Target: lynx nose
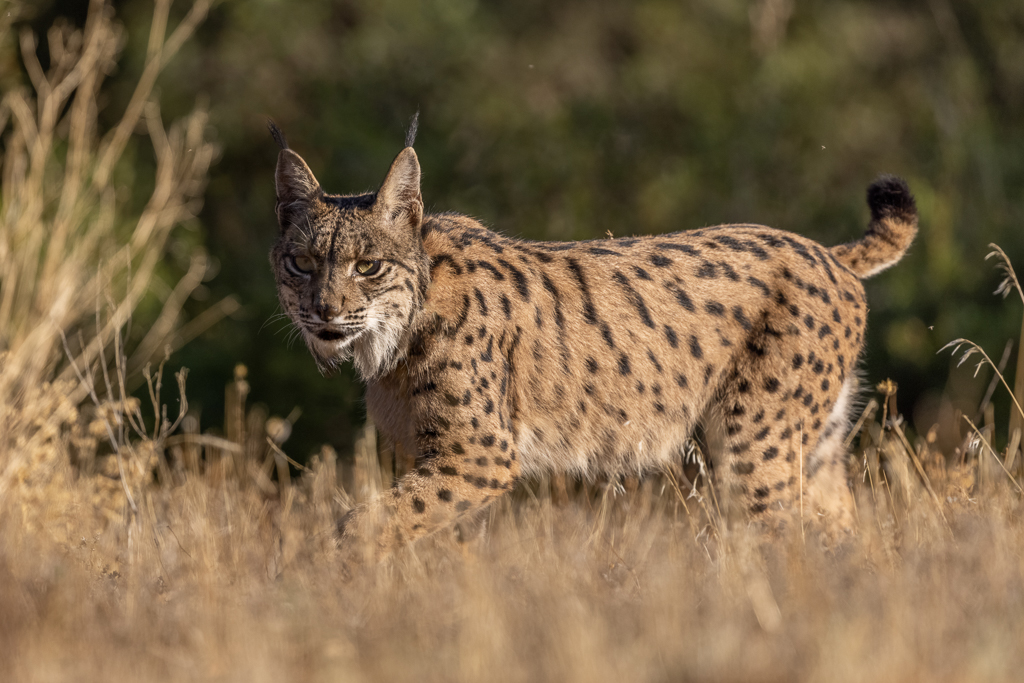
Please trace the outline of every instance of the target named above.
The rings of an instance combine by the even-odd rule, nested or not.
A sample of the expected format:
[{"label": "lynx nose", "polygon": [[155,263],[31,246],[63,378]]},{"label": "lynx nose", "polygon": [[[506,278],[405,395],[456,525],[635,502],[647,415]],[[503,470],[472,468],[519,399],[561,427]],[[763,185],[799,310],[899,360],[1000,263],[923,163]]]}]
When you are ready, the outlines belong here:
[{"label": "lynx nose", "polygon": [[331,303],[323,302],[319,302],[316,306],[316,312],[319,318],[324,322],[329,322],[335,318],[340,314],[340,306]]}]

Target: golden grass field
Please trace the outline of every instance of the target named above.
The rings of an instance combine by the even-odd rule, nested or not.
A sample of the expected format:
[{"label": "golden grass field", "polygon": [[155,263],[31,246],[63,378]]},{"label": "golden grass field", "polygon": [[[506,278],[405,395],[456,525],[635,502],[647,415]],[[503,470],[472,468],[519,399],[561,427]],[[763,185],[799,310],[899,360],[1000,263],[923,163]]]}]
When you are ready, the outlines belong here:
[{"label": "golden grass field", "polygon": [[[893,386],[882,382],[850,438],[859,533],[829,545],[815,534],[810,512],[781,539],[721,521],[714,484],[693,462],[637,480],[556,486],[532,481],[490,510],[487,534],[460,544],[450,532],[425,540],[381,565],[345,575],[334,552],[333,523],[343,510],[388,485],[395,467],[379,457],[371,425],[356,445],[354,464],[342,466],[328,448],[304,468],[287,466],[288,423],[246,403],[245,368],[237,368],[220,437],[197,433],[183,401],[188,385],[159,373],[160,360],[236,305],[225,299],[199,320],[178,326],[181,303],[205,272],[201,255],[185,279],[162,292],[163,311],[135,348],[125,349],[122,336],[140,299],[155,286],[153,275],[171,229],[195,214],[214,149],[206,139],[203,111],[166,126],[152,92],[156,77],[205,13],[200,1],[179,25],[167,29],[167,2],[157,2],[151,39],[146,68],[120,125],[109,131],[96,130],[96,93],[117,57],[120,37],[108,11],[97,1],[83,34],[58,26],[50,32],[51,72],[32,64],[33,38],[0,27],[0,40],[21,40],[33,89],[6,93],[0,107],[0,134],[4,135],[0,234],[0,681],[228,681],[1005,681],[1024,679],[1024,511],[1018,416],[1004,424],[989,407],[976,430],[964,421],[959,443],[905,433]],[[135,179],[121,159],[132,131],[147,132],[157,164],[154,179]],[[1024,371],[995,388],[1023,398]],[[130,394],[147,376],[152,399],[141,403]],[[1010,265],[1003,257],[1007,292],[1021,294]]]}]

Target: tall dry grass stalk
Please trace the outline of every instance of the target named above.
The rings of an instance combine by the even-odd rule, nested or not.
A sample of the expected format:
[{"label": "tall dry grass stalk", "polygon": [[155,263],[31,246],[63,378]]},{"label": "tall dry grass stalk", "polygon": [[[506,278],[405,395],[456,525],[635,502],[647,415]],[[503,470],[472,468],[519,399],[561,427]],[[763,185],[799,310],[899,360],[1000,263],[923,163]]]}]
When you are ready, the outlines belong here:
[{"label": "tall dry grass stalk", "polygon": [[[151,393],[146,410],[124,390],[134,368],[145,368],[173,337],[180,302],[202,277],[202,257],[167,298],[164,312],[130,355],[120,332],[145,291],[172,226],[194,214],[211,155],[201,110],[165,129],[151,91],[160,70],[206,11],[201,1],[167,37],[167,0],[157,0],[145,70],[121,123],[103,136],[96,128],[96,95],[119,50],[122,38],[106,6],[95,1],[85,31],[50,31],[51,70],[42,73],[30,34],[19,39],[33,89],[6,94],[0,109],[0,131],[4,132],[0,252],[0,680],[703,681],[1019,680],[1024,664],[1024,510],[1019,435],[997,452],[992,409],[980,428],[964,426],[962,443],[952,453],[938,450],[935,430],[917,438],[905,429],[893,382],[883,382],[849,435],[860,531],[838,543],[816,536],[809,509],[787,535],[766,539],[759,530],[724,523],[713,481],[698,452],[677,467],[636,481],[582,484],[529,482],[488,510],[487,535],[441,533],[349,578],[338,564],[332,529],[340,511],[383,490],[409,454],[393,453],[382,468],[372,428],[360,434],[353,465],[343,465],[329,447],[302,467],[283,448],[296,415],[281,420],[247,404],[247,371],[240,365],[229,385],[223,437],[199,433],[196,419],[163,406],[161,367],[143,372]],[[141,125],[148,132],[157,161],[154,189],[141,213],[131,214],[132,171],[118,164],[131,135]]]},{"label": "tall dry grass stalk", "polygon": [[[48,31],[49,68],[45,72],[37,56],[37,37],[26,28],[16,38],[30,86],[6,92],[0,102],[0,133],[3,137],[0,212],[0,420],[0,498],[29,470],[35,454],[61,450],[61,432],[79,420],[78,403],[91,393],[101,419],[123,424],[135,405],[127,399],[124,382],[173,342],[174,323],[184,299],[205,273],[205,260],[198,254],[188,274],[165,301],[163,314],[129,358],[119,337],[138,303],[148,292],[171,229],[196,214],[215,149],[206,138],[207,116],[201,108],[166,128],[152,91],[159,73],[206,14],[208,2],[200,0],[170,33],[167,26],[170,0],[156,1],[143,73],[118,124],[107,133],[97,129],[98,97],[105,78],[115,67],[124,39],[110,6],[102,0],[91,0],[84,30],[76,30],[61,22]],[[148,135],[156,162],[153,179],[140,178],[137,169],[122,162],[131,137],[141,127]],[[153,189],[140,212],[131,208],[144,204],[138,190],[151,182]],[[108,429],[92,436],[112,438],[114,432]],[[223,312],[233,304],[224,301],[216,307]],[[14,39],[8,25],[3,39]]]}]

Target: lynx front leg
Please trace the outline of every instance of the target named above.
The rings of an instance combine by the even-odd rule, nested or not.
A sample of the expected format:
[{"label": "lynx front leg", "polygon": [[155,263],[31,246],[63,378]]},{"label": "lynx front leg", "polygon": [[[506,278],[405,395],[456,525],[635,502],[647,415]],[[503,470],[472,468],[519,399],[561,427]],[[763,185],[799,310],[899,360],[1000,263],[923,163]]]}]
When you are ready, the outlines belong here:
[{"label": "lynx front leg", "polygon": [[418,455],[415,469],[397,481],[391,490],[368,504],[354,509],[339,522],[339,534],[343,552],[357,560],[378,561],[399,547],[451,525],[455,521],[479,511],[494,499],[511,489],[520,471],[519,459],[510,431],[504,427],[504,415],[487,400],[478,415],[466,409],[471,406],[460,398],[451,405],[452,401],[445,401],[445,410],[426,412],[417,420],[417,441]]}]

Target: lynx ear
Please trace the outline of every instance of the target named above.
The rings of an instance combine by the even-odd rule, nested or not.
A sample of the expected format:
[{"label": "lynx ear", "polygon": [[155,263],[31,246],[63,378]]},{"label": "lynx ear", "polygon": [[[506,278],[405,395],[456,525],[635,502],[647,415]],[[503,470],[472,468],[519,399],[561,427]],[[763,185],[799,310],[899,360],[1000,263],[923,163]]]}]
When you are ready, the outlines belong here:
[{"label": "lynx ear", "polygon": [[302,158],[290,149],[282,149],[279,153],[275,176],[277,203],[276,209],[280,226],[284,227],[295,214],[303,212],[315,198],[321,194],[320,186],[313,174]]},{"label": "lynx ear", "polygon": [[422,220],[423,206],[420,189],[420,168],[417,156],[412,147],[406,147],[394,160],[375,200],[375,208],[389,223],[403,223],[414,229],[418,228]]}]

